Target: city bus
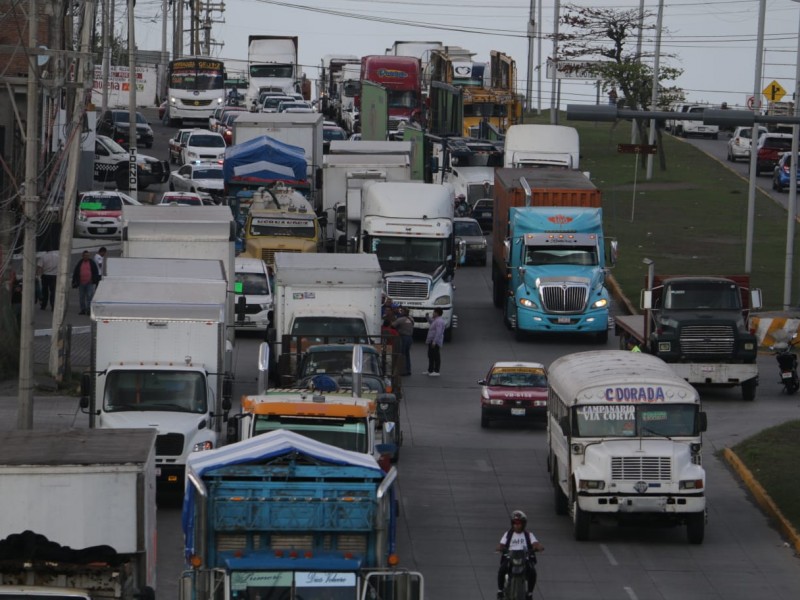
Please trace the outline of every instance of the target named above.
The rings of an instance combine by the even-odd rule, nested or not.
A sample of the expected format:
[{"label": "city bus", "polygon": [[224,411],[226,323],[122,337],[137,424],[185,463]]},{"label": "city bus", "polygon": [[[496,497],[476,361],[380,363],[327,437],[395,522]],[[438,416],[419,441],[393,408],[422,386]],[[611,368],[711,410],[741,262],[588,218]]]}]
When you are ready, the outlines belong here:
[{"label": "city bus", "polygon": [[581,352],[563,356],[553,362],[548,371],[548,468],[553,486],[556,513],[572,517],[574,538],[579,541],[588,540],[591,524],[610,521],[618,523],[655,521],[659,524],[685,525],[688,541],[693,544],[702,544],[706,519],[705,474],[702,464],[702,432],[706,431],[707,417],[702,410],[698,392],[659,358],[649,354],[614,350]]},{"label": "city bus", "polygon": [[168,105],[170,124],[175,125],[185,119],[208,120],[214,110],[225,103],[225,70],[223,61],[209,57],[195,56],[176,59],[169,62],[167,72],[169,105]]}]

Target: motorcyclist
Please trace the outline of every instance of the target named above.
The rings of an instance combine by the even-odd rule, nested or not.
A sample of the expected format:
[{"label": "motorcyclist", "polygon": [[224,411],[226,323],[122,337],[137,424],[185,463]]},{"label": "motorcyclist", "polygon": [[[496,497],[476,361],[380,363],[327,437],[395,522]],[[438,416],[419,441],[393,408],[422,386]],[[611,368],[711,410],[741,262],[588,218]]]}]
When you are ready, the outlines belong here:
[{"label": "motorcyclist", "polygon": [[531,600],[536,581],[535,558],[534,552],[540,552],[544,550],[544,546],[540,543],[532,532],[526,531],[527,517],[522,510],[514,510],[511,515],[511,529],[503,534],[496,550],[502,553],[500,566],[497,577],[498,590],[497,595],[497,600],[503,600],[505,581],[510,565],[510,559],[509,552],[513,550],[528,550],[529,552],[526,572],[527,586],[526,600]]}]

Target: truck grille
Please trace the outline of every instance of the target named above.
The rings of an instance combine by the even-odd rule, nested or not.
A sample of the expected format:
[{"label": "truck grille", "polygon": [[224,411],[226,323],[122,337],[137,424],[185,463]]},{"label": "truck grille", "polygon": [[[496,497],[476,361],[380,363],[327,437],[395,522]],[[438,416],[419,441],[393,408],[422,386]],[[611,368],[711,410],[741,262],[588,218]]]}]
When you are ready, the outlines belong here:
[{"label": "truck grille", "polygon": [[686,325],[680,329],[680,344],[682,355],[707,355],[711,354],[722,355],[732,355],[735,345],[735,333],[732,325]]},{"label": "truck grille", "polygon": [[193,99],[191,100],[181,100],[181,104],[185,106],[208,106],[214,100],[210,99],[199,99],[195,100]]},{"label": "truck grille", "polygon": [[671,481],[671,464],[670,457],[660,457],[647,456],[643,457],[612,457],[611,461],[612,480],[633,481],[648,480]]},{"label": "truck grille", "polygon": [[390,280],[387,280],[387,295],[393,299],[403,299],[426,300],[429,296],[429,282],[426,280]]},{"label": "truck grille", "polygon": [[393,131],[394,131],[398,130],[400,123],[405,119],[402,119],[394,117],[389,117],[388,122],[388,130]]},{"label": "truck grille", "polygon": [[172,433],[170,434],[158,435],[156,441],[156,455],[163,456],[178,456],[182,454],[184,445],[184,435],[176,433]]},{"label": "truck grille", "polygon": [[275,265],[275,254],[278,252],[299,253],[299,250],[292,250],[282,249],[278,250],[274,249],[262,249],[261,253],[261,257],[262,261],[269,265]]},{"label": "truck grille", "polygon": [[546,311],[557,313],[573,313],[583,311],[587,302],[588,289],[587,285],[561,284],[555,285],[544,285],[540,288],[543,304]]}]

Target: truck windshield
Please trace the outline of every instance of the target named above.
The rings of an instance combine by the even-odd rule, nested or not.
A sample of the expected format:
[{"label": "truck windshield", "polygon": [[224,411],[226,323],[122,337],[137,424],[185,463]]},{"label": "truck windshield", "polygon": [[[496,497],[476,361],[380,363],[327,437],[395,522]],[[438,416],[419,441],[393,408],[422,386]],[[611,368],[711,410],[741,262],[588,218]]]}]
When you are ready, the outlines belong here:
[{"label": "truck windshield", "polygon": [[250,222],[249,235],[253,237],[282,236],[280,237],[299,237],[313,239],[315,235],[314,221],[310,219],[263,217],[253,217]]},{"label": "truck windshield", "polygon": [[662,404],[658,405],[624,404],[583,405],[575,408],[575,427],[572,433],[573,437],[659,437],[692,436],[698,435],[696,421],[698,406],[694,404]]},{"label": "truck windshield", "polygon": [[349,339],[356,338],[366,338],[368,334],[363,319],[352,317],[309,316],[295,318],[292,324],[291,335],[296,336],[329,338],[344,337]]},{"label": "truck windshield", "polygon": [[560,248],[556,247],[529,246],[525,248],[525,257],[524,264],[533,266],[542,265],[573,265],[594,266],[598,265],[597,249],[593,246]]},{"label": "truck windshield", "polygon": [[665,286],[664,295],[664,308],[675,310],[718,309],[741,310],[741,297],[739,288],[735,283],[728,281],[702,281],[690,282],[677,282]]},{"label": "truck windshield", "polygon": [[412,91],[402,91],[388,90],[388,100],[387,98],[388,108],[415,108],[417,105],[416,93]]},{"label": "truck windshield", "polygon": [[253,436],[276,430],[289,430],[314,440],[346,450],[362,453],[366,453],[370,451],[367,447],[368,440],[366,428],[366,421],[362,419],[338,418],[323,418],[265,415],[257,415],[254,425]]},{"label": "truck windshield", "polygon": [[292,78],[294,69],[293,65],[277,64],[263,64],[261,65],[251,65],[249,69],[250,77],[253,78]]},{"label": "truck windshield", "polygon": [[351,600],[357,596],[355,573],[342,572],[298,571],[253,572],[237,571],[231,574],[231,600],[251,600],[255,598],[263,600]]},{"label": "truck windshield", "polygon": [[445,264],[447,247],[447,240],[443,239],[392,237],[371,236],[368,243],[370,251],[376,254],[383,272],[411,271],[432,274]]},{"label": "truck windshield", "polygon": [[484,199],[493,199],[493,184],[486,183],[486,184],[480,183],[482,184],[472,184],[467,187],[467,200],[470,205],[472,205],[479,200]]},{"label": "truck windshield", "polygon": [[[346,373],[352,372],[352,346],[345,349],[339,350],[310,351],[304,356],[300,371],[300,377],[303,378],[317,374]],[[363,355],[362,372],[377,375],[381,374],[380,364],[377,353],[364,351]]]},{"label": "truck windshield", "polygon": [[160,370],[154,371],[138,370],[134,371],[112,370],[106,376],[104,395],[104,410],[108,412],[133,411],[167,411],[197,413],[207,412],[207,403],[205,379],[202,373],[187,371],[174,371]]}]

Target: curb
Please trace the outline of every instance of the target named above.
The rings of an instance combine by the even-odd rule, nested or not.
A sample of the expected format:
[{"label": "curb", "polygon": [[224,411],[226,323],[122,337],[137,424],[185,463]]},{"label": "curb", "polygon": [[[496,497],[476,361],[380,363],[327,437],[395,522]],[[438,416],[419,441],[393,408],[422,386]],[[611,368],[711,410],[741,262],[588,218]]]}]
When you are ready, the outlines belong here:
[{"label": "curb", "polygon": [[726,448],[723,451],[723,455],[726,461],[740,477],[755,499],[765,512],[777,522],[780,531],[789,541],[796,553],[800,554],[800,536],[793,526],[783,515],[780,510],[766,491],[732,449]]}]

